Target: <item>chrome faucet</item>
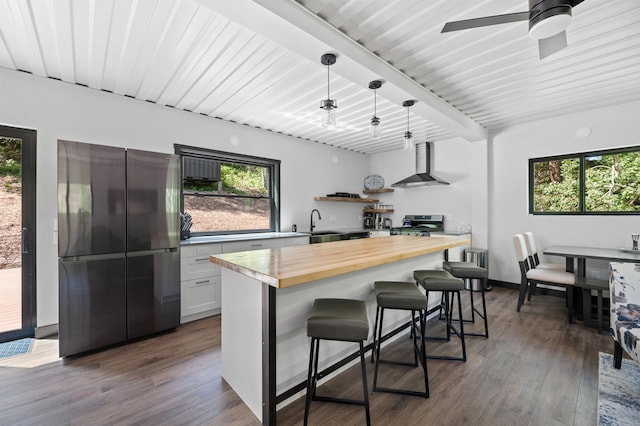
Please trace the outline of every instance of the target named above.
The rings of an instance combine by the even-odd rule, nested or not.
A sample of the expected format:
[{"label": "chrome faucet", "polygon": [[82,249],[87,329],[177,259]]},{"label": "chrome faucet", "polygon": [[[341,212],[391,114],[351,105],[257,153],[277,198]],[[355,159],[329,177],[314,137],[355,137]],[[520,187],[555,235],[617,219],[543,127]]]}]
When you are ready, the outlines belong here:
[{"label": "chrome faucet", "polygon": [[311,212],[310,225],[310,232],[313,232],[315,225],[313,219],[313,213],[316,212],[318,213],[318,219],[321,220],[321,216],[319,210],[315,209],[314,208]]}]

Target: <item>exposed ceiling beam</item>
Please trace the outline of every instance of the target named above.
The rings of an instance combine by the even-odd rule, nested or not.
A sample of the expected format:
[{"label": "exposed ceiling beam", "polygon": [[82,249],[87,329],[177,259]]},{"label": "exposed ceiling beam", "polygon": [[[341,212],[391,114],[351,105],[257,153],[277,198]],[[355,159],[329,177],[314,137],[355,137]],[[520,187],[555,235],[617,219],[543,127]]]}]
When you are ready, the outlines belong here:
[{"label": "exposed ceiling beam", "polygon": [[400,106],[405,99],[415,99],[419,101],[412,108],[412,112],[464,139],[474,141],[487,139],[487,130],[479,124],[403,73],[325,21],[296,2],[288,0],[196,0],[201,4],[252,30],[319,65],[321,54],[328,52],[338,53],[338,62],[332,67],[332,71],[368,90],[368,82],[375,79],[383,79],[386,83],[377,93]]}]

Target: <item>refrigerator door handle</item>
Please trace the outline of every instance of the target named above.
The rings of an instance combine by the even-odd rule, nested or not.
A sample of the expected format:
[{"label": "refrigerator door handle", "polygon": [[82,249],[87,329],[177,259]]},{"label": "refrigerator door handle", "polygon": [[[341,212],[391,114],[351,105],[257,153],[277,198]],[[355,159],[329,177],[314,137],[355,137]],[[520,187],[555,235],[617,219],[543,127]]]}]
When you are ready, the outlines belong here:
[{"label": "refrigerator door handle", "polygon": [[28,242],[27,238],[28,228],[22,228],[22,252],[23,254],[27,254],[29,253]]},{"label": "refrigerator door handle", "polygon": [[119,253],[115,253],[103,254],[92,255],[70,256],[58,258],[60,262],[64,263],[77,262],[84,262],[93,261],[108,260],[124,258],[126,257],[124,252]]},{"label": "refrigerator door handle", "polygon": [[169,247],[171,248],[155,249],[135,251],[131,251],[127,252],[126,256],[129,257],[135,257],[151,255],[156,254],[170,253],[174,253],[178,251],[178,247]]}]

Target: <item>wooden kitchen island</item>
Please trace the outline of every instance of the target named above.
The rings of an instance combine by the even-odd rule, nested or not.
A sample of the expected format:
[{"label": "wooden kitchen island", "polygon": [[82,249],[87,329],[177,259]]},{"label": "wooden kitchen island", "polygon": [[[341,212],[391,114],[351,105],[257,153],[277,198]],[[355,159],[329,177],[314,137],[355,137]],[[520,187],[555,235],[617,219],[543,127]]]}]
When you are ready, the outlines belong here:
[{"label": "wooden kitchen island", "polygon": [[[417,269],[440,269],[445,251],[451,248],[470,244],[470,240],[443,237],[390,236],[386,237],[332,242],[328,243],[212,255],[209,259],[222,267],[222,376],[264,425],[276,425],[276,404],[283,404],[302,394],[307,376],[309,343],[306,333],[306,318],[315,299],[321,297],[347,298],[360,299],[366,301],[372,337],[376,306],[372,283],[378,280],[413,281],[413,271]],[[329,341],[323,343],[320,369],[338,365],[354,353],[355,349],[350,343]],[[398,328],[409,320],[409,315],[398,310],[385,315],[385,333]],[[439,304],[439,295],[429,299],[430,307]]]}]

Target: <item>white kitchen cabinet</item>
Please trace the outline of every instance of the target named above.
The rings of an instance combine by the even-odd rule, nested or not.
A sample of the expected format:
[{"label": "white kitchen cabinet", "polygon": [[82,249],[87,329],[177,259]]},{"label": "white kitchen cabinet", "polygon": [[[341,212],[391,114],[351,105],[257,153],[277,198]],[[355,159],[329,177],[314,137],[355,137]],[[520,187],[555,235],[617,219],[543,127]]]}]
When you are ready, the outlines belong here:
[{"label": "white kitchen cabinet", "polygon": [[222,253],[222,243],[202,244],[181,247],[181,323],[184,323],[220,313],[221,302],[220,293],[221,286],[220,281],[221,270],[219,266],[208,261],[210,255]]},{"label": "white kitchen cabinet", "polygon": [[285,238],[283,239],[284,247],[305,245],[309,244],[309,239],[308,235],[303,237],[299,237]]},{"label": "white kitchen cabinet", "polygon": [[185,245],[181,246],[181,323],[192,321],[221,313],[221,266],[211,263],[208,256],[217,254],[301,245],[309,244],[309,236],[301,236],[299,237],[238,240],[225,242]]},{"label": "white kitchen cabinet", "polygon": [[237,241],[225,242],[221,245],[223,246],[222,252],[227,253],[245,251],[283,247],[284,243],[282,238],[272,238],[270,239],[263,239],[241,240]]},{"label": "white kitchen cabinet", "polygon": [[370,238],[383,237],[390,236],[390,230],[372,230],[374,231],[370,231]]}]

